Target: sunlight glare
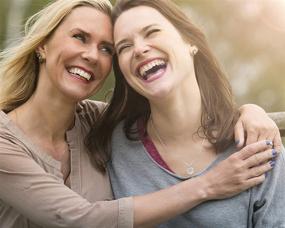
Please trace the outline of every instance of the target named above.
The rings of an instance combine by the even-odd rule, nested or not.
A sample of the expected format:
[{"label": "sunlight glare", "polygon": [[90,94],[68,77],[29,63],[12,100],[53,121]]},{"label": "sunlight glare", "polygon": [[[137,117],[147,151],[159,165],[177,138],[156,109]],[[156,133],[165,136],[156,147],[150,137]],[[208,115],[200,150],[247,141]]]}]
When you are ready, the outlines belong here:
[{"label": "sunlight glare", "polygon": [[266,17],[267,18],[263,18],[263,21],[269,26],[275,30],[283,32],[285,32],[285,0],[269,0],[265,1],[264,1],[267,14]]}]

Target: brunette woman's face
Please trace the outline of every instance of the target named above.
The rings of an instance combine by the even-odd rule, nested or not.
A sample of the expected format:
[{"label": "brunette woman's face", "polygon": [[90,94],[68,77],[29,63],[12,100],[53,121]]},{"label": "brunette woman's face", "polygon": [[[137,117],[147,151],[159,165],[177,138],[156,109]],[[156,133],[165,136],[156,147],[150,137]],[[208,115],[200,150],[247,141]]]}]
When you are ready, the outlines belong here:
[{"label": "brunette woman's face", "polygon": [[40,67],[40,76],[39,80],[44,80],[47,89],[51,96],[55,96],[59,93],[71,100],[76,102],[86,98],[92,95],[100,88],[110,71],[112,64],[113,43],[112,30],[112,25],[109,16],[91,7],[82,6],[74,9],[61,23],[45,44],[39,48],[41,53],[46,60]]},{"label": "brunette woman's face", "polygon": [[190,53],[192,47],[189,43],[185,42],[176,28],[161,14],[156,9],[146,6],[140,6],[130,9],[122,13],[118,18],[115,24],[114,31],[114,36],[115,46],[121,70],[130,86],[134,88],[139,93],[149,99],[163,98],[187,85],[191,84],[189,75],[194,75],[193,60]]}]

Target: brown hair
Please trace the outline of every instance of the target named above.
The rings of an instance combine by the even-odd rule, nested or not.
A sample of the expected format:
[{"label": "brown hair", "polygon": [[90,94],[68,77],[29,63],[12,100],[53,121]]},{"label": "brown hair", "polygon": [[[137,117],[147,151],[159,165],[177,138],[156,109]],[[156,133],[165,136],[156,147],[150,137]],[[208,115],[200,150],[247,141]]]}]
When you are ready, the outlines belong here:
[{"label": "brown hair", "polygon": [[[114,25],[119,16],[125,11],[132,8],[144,5],[154,8],[170,21],[179,32],[184,40],[196,46],[199,50],[194,59],[194,67],[197,80],[201,93],[202,105],[201,126],[197,133],[201,131],[213,145],[218,152],[222,151],[232,143],[233,139],[233,131],[237,116],[237,111],[234,103],[230,85],[224,73],[212,53],[209,47],[205,36],[175,4],[169,0],[118,0],[113,9],[112,16]],[[100,119],[89,134],[88,147],[102,157],[107,161],[109,158],[111,147],[111,142],[112,132],[118,123],[124,119],[124,131],[128,139],[133,140],[137,140],[137,131],[132,126],[138,119],[142,119],[146,126],[150,113],[150,106],[148,100],[132,89],[127,83],[119,67],[117,55],[114,58],[115,88],[110,104]],[[97,156],[93,154],[94,158]]]}]

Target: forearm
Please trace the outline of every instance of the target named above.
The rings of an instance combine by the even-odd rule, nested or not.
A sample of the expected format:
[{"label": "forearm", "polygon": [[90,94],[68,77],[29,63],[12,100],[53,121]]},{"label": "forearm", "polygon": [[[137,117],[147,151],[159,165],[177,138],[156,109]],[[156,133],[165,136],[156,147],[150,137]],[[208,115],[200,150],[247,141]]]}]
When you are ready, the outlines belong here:
[{"label": "forearm", "polygon": [[78,227],[86,228],[93,227],[114,227],[129,228],[133,226],[133,221],[132,217],[133,213],[132,200],[128,198],[112,201],[90,202],[67,187],[54,175],[46,172],[30,157],[24,152],[10,149],[10,150],[4,148],[11,144],[1,143],[0,139],[0,181],[1,185],[0,192],[0,211],[3,211],[2,216],[0,212],[0,226],[6,227],[12,222],[16,222],[14,219],[15,215],[22,217],[21,224],[31,221],[41,226],[48,227],[69,227],[67,228]]},{"label": "forearm", "polygon": [[205,201],[209,200],[209,197],[207,191],[209,187],[209,183],[206,183],[206,179],[203,177],[196,177],[198,178],[193,178],[170,187],[156,192],[141,196],[134,197],[134,227],[150,227],[158,224],[170,219],[191,209]]},{"label": "forearm", "polygon": [[261,112],[265,113],[265,110],[261,107],[255,104],[245,104],[241,105],[238,109],[240,113],[241,113],[247,110],[248,109],[255,109],[260,111]]},{"label": "forearm", "polygon": [[268,161],[273,157],[277,156],[271,148],[271,144],[262,141],[246,147],[221,162],[216,166],[205,174],[201,176],[187,180],[163,190],[142,196],[134,197],[134,223],[135,227],[143,227],[152,226],[161,223],[187,211],[206,201],[216,199],[223,199],[237,194],[245,190],[263,182],[265,177],[264,173],[268,172],[272,167]]}]

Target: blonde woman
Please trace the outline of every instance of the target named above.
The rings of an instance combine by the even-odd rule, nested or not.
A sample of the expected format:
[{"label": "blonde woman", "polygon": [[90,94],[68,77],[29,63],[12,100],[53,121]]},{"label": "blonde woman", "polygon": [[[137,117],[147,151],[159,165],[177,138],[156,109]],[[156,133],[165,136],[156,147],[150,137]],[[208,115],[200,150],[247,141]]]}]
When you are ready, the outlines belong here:
[{"label": "blonde woman", "polygon": [[[0,227],[10,228],[65,227],[87,227],[131,227],[171,217],[178,212],[171,212],[176,205],[181,204],[190,209],[205,199],[198,188],[189,195],[189,189],[199,183],[207,185],[212,191],[212,198],[229,196],[263,181],[263,173],[271,169],[267,164],[260,167],[259,177],[249,180],[236,178],[236,174],[223,172],[233,159],[227,161],[217,168],[223,181],[224,188],[214,185],[210,174],[153,194],[140,197],[129,197],[113,201],[108,176],[104,169],[107,156],[101,155],[92,163],[88,156],[87,149],[84,144],[84,139],[91,126],[96,122],[99,114],[105,105],[99,102],[84,100],[94,94],[101,86],[111,69],[113,51],[112,28],[110,17],[111,5],[107,0],[59,0],[52,3],[29,19],[26,25],[26,34],[19,45],[1,53],[0,125]],[[258,164],[255,160],[256,156],[263,162],[274,156],[266,150],[272,146],[263,144],[258,150],[243,149],[235,160],[236,164],[241,161],[245,164]],[[248,108],[268,122],[267,127],[276,129],[260,110],[253,108]],[[154,204],[158,210],[153,214],[149,213],[150,204]],[[248,175],[253,169],[245,169],[237,173]],[[165,205],[160,199],[169,197],[169,205]],[[251,156],[260,150],[265,152]]]}]

